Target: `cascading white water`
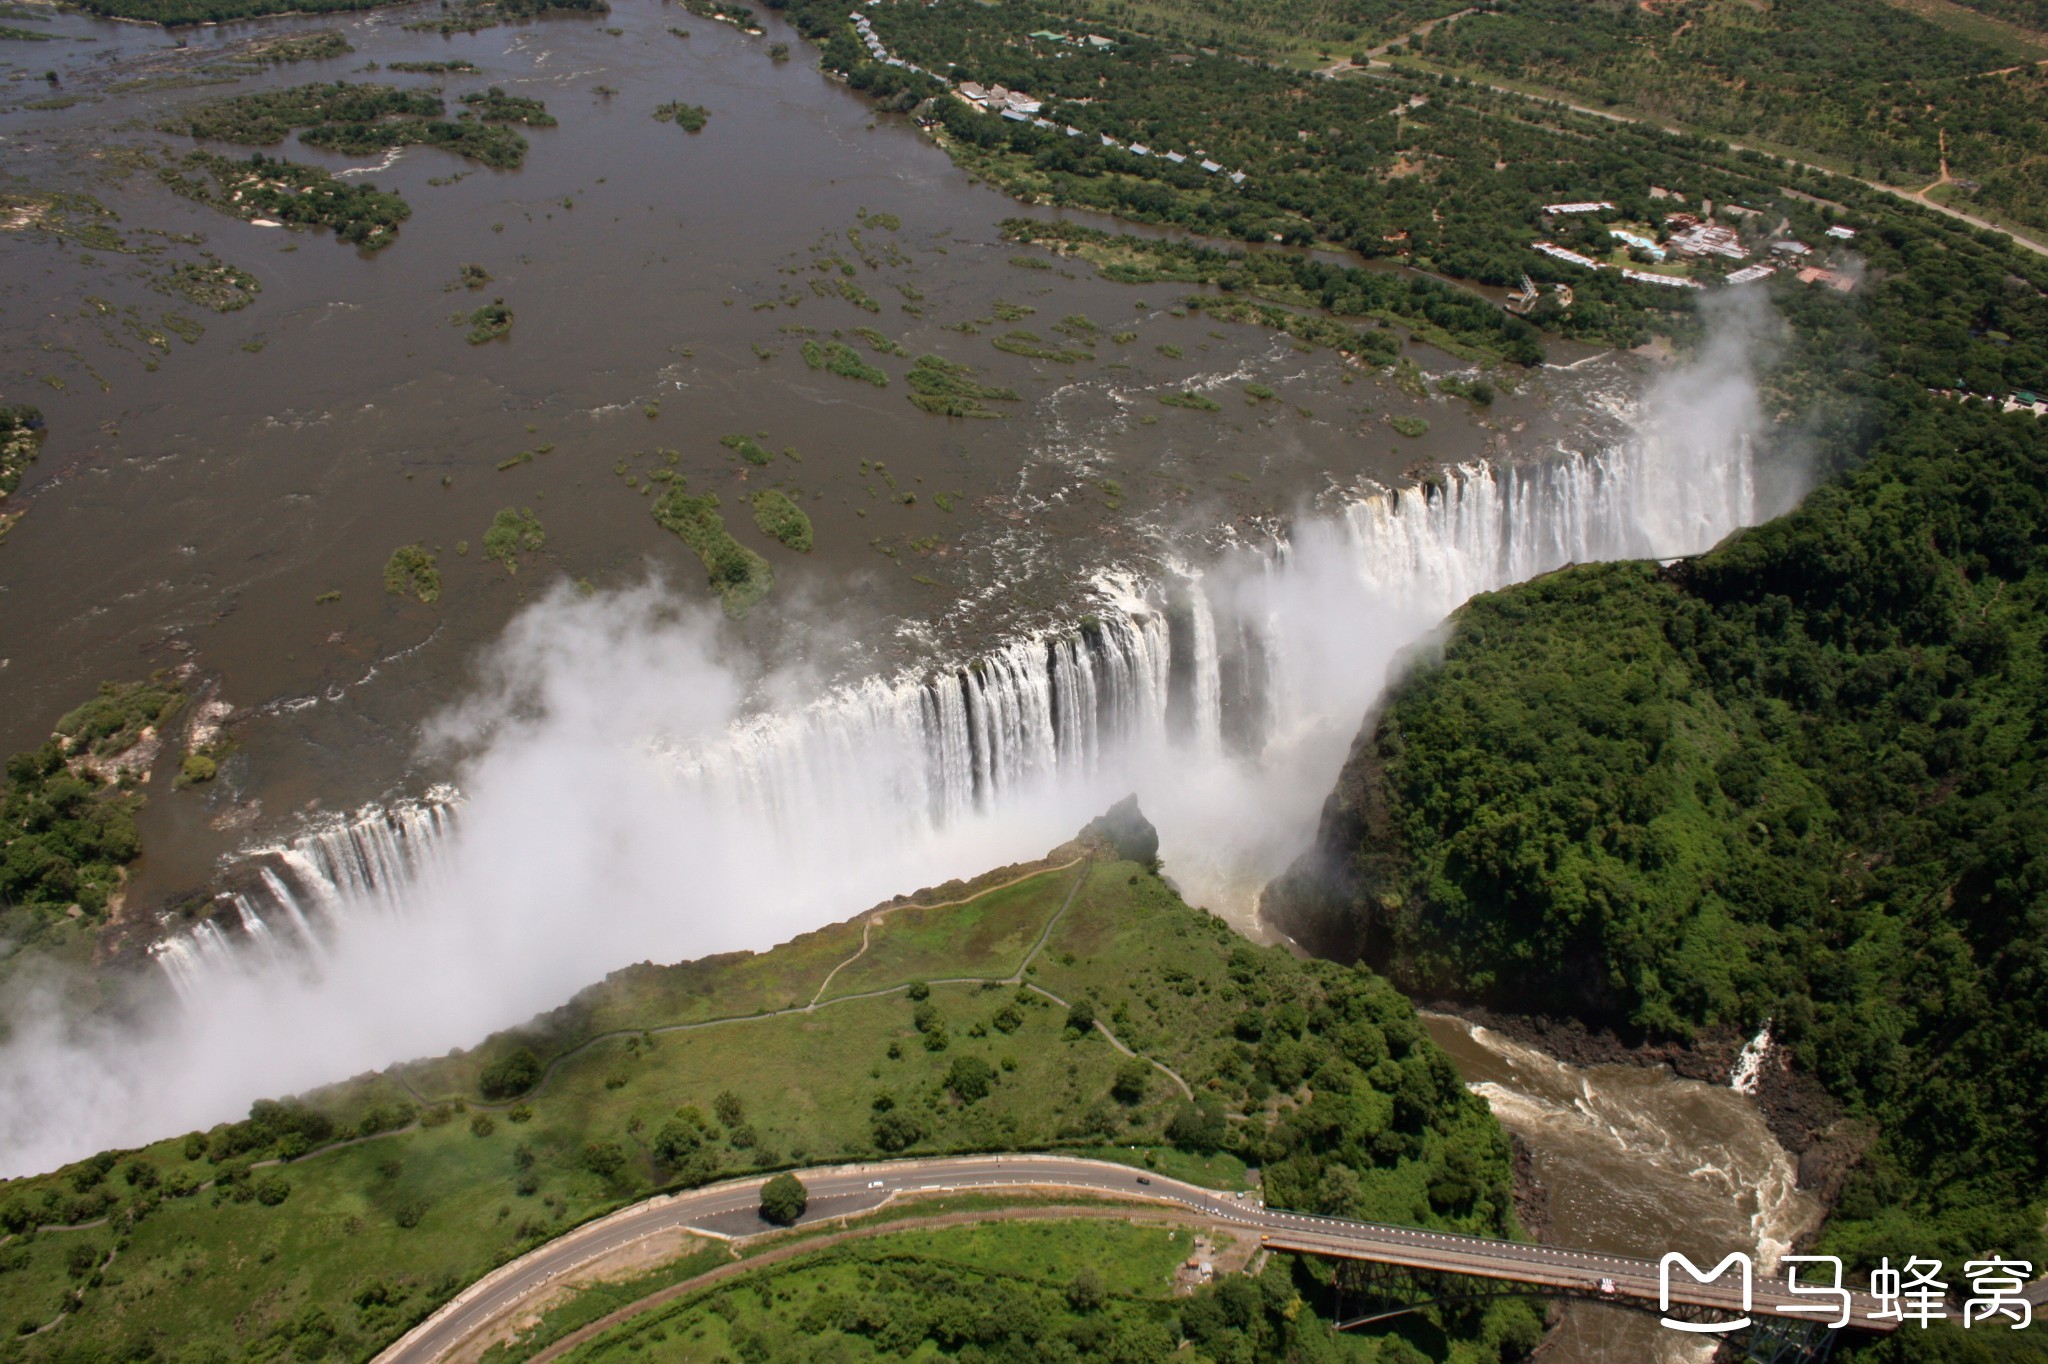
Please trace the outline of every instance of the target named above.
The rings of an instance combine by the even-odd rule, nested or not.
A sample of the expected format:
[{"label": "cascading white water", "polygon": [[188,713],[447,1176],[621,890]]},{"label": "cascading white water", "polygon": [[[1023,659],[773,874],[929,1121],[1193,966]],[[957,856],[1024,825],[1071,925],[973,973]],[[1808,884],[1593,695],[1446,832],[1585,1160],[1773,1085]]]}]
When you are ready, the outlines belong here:
[{"label": "cascading white water", "polygon": [[475,692],[438,721],[428,742],[451,745],[463,787],[330,819],[224,869],[225,898],[210,919],[171,931],[155,951],[183,1006],[118,1037],[52,1008],[14,1008],[0,1072],[0,1174],[18,1173],[234,1116],[258,1096],[284,1094],[520,1023],[624,963],[764,947],[904,890],[1037,855],[1131,790],[1160,831],[1162,856],[1190,899],[1236,915],[1306,844],[1354,732],[1399,656],[1467,596],[1577,559],[1700,550],[1751,517],[1747,447],[1735,439],[1676,448],[1648,438],[1624,448],[1509,469],[1474,464],[1406,489],[1370,489],[1295,524],[1285,542],[1235,551],[1184,574],[1102,576],[1074,624],[1015,638],[969,662],[844,685],[809,703],[753,710],[709,620],[682,614],[657,584],[587,599],[558,590],[515,619],[480,663]]},{"label": "cascading white water", "polygon": [[[1756,516],[1748,442],[1734,437],[1678,464],[1651,438],[1591,455],[1562,449],[1554,459],[1508,467],[1472,462],[1410,487],[1369,490],[1296,528],[1295,538],[1154,584],[1108,574],[1097,581],[1092,611],[1076,627],[1017,638],[960,667],[860,681],[807,706],[747,716],[716,742],[680,745],[667,753],[673,780],[793,836],[826,826],[848,806],[887,811],[898,838],[928,838],[966,819],[1001,815],[1012,802],[1057,785],[1104,790],[1138,785],[1169,849],[1191,853],[1176,874],[1218,908],[1278,870],[1289,849],[1205,829],[1204,792],[1234,803],[1263,783],[1297,847],[1343,752],[1329,728],[1349,729],[1377,691],[1396,652],[1469,597],[1573,562],[1697,552]],[[306,910],[329,919],[402,909],[409,885],[459,828],[455,792],[444,789],[315,827],[283,847],[259,850],[261,880],[247,891],[264,919],[285,918],[307,944],[320,941]],[[172,937],[157,957],[186,990],[214,956]],[[1222,718],[1227,698],[1247,717],[1226,743]],[[1170,724],[1176,696],[1184,697],[1185,720]]]},{"label": "cascading white water", "polygon": [[1729,1081],[1730,1087],[1742,1094],[1754,1096],[1758,1093],[1766,1065],[1771,1055],[1774,1040],[1772,1036],[1770,1020],[1766,1020],[1757,1034],[1745,1044],[1732,1067]]}]

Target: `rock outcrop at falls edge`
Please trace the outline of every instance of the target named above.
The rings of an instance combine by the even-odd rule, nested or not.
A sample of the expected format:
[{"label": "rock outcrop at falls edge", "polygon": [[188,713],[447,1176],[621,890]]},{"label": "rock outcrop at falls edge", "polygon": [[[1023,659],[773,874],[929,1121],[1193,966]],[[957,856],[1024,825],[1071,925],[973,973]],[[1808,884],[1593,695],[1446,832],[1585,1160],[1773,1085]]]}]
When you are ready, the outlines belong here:
[{"label": "rock outcrop at falls edge", "polygon": [[2036,1062],[2048,1035],[2048,711],[2040,683],[2048,609],[2048,428],[1956,411],[1903,415],[1859,471],[1814,493],[1803,508],[1690,561],[1579,567],[1472,601],[1455,616],[1440,661],[1409,673],[1367,722],[1327,804],[1316,848],[1267,890],[1265,911],[1277,925],[1320,951],[1361,959],[1414,996],[1584,1024],[1580,1060],[1706,1051],[1771,1024],[1783,1057],[1841,1105],[1809,1107],[1817,1151],[1805,1172],[1835,1196],[1825,1247],[1868,1262],[1915,1253],[1959,1263],[1994,1246],[2039,1263],[2048,1168],[2048,1072]]}]

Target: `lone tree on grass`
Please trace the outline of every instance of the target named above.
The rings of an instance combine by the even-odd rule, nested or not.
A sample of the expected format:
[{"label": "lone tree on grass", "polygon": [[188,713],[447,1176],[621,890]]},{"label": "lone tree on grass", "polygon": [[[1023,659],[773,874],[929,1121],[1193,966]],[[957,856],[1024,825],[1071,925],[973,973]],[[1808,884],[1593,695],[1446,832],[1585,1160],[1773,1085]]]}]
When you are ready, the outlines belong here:
[{"label": "lone tree on grass", "polygon": [[804,1184],[792,1174],[782,1173],[768,1180],[762,1189],[760,1212],[764,1219],[782,1226],[792,1225],[803,1215],[808,1203],[808,1193]]}]

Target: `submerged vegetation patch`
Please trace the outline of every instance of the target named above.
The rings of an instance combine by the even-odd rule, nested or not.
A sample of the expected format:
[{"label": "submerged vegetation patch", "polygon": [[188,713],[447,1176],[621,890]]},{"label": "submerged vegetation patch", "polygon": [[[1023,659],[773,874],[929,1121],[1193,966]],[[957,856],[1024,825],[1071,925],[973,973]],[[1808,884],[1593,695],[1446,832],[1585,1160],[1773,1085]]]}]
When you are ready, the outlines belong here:
[{"label": "submerged vegetation patch", "polygon": [[755,493],[750,501],[757,528],[793,551],[808,553],[813,547],[813,528],[810,518],[789,496],[778,490],[769,489]]},{"label": "submerged vegetation patch", "polygon": [[1164,405],[1191,410],[1213,412],[1221,410],[1221,404],[1205,395],[1191,390],[1160,395],[1157,400]]},{"label": "submerged vegetation patch", "polygon": [[537,553],[546,545],[544,527],[532,510],[507,507],[499,511],[484,535],[482,545],[484,556],[502,564],[508,573],[516,574],[518,570],[518,556],[522,553]]},{"label": "submerged vegetation patch", "polygon": [[987,401],[1017,401],[1019,396],[1013,388],[980,384],[974,378],[976,371],[970,366],[928,353],[918,357],[906,378],[911,388],[910,401],[927,412],[952,417],[993,418],[999,415],[982,405]]},{"label": "submerged vegetation patch", "polygon": [[762,468],[773,463],[773,455],[753,437],[743,433],[734,433],[722,437],[720,443],[737,454],[749,464]]},{"label": "submerged vegetation patch", "polygon": [[1414,416],[1403,415],[1390,418],[1390,424],[1397,433],[1405,437],[1413,438],[1422,436],[1428,432],[1430,425],[1426,419]]},{"label": "submerged vegetation patch", "polygon": [[741,620],[768,594],[774,584],[772,570],[761,556],[735,540],[725,525],[717,494],[688,495],[685,482],[678,477],[650,509],[657,522],[683,540],[695,552],[705,567],[710,585],[719,593],[726,615]]},{"label": "submerged vegetation patch", "polygon": [[1049,360],[1059,363],[1080,363],[1092,361],[1096,358],[1092,352],[1048,344],[1038,334],[1022,329],[1015,329],[993,339],[992,343],[998,350],[1029,358]]},{"label": "submerged vegetation patch", "polygon": [[181,295],[194,303],[220,313],[235,311],[247,306],[261,290],[260,282],[252,274],[233,265],[209,257],[203,263],[185,262],[173,266],[153,282],[160,290]]},{"label": "submerged vegetation patch", "polygon": [[427,604],[435,602],[440,595],[441,583],[436,556],[419,543],[401,546],[393,551],[387,560],[383,573],[385,589],[389,594],[400,596],[410,595]]},{"label": "submerged vegetation patch", "polygon": [[841,376],[866,382],[878,387],[886,387],[889,381],[885,372],[867,363],[852,347],[838,341],[823,343],[807,339],[802,346],[802,356],[811,369],[824,369]]}]

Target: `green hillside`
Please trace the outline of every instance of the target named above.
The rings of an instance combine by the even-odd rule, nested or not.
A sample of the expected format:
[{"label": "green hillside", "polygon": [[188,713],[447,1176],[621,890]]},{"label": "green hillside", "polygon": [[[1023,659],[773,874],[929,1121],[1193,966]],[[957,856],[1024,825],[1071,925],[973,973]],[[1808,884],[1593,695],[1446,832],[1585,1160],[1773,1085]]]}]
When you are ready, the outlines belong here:
[{"label": "green hillside", "polygon": [[[1358,741],[1316,855],[1293,873],[1282,895],[1303,927],[1357,952],[1408,990],[1581,1018],[1652,1038],[1771,1025],[1847,1111],[1878,1134],[1834,1206],[1825,1245],[1864,1264],[1921,1253],[1958,1263],[1996,1248],[2040,1263],[2048,1156],[2048,685],[2042,649],[2048,606],[2048,432],[2034,418],[1925,403],[1901,388],[1870,462],[1785,516],[1690,562],[1579,567],[1468,604],[1441,660],[1403,682]],[[1899,1358],[2007,1358],[1941,1354],[1916,1337]]]}]

